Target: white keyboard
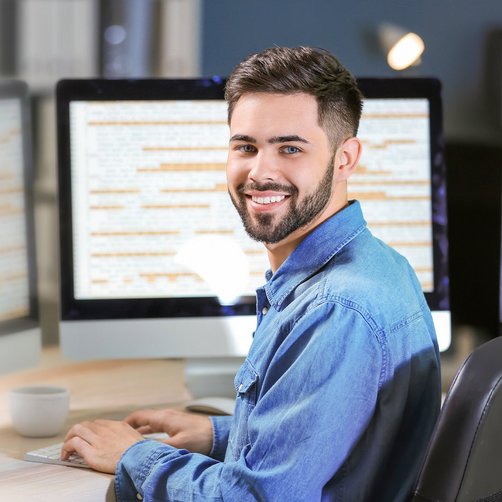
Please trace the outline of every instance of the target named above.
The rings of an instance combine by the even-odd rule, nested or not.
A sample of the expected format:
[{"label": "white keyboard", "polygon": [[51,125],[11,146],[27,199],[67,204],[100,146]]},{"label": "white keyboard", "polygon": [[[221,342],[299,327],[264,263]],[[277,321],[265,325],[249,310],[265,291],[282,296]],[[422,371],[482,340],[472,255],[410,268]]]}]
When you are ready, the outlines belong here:
[{"label": "white keyboard", "polygon": [[61,450],[63,443],[55,444],[25,453],[24,460],[36,462],[56,464],[75,467],[90,468],[85,462],[83,458],[76,454],[72,454],[68,460],[61,460]]},{"label": "white keyboard", "polygon": [[[90,468],[85,462],[83,458],[76,454],[72,454],[67,460],[61,460],[60,456],[63,443],[57,443],[25,453],[24,460],[28,461],[53,464],[75,467],[86,468]],[[160,440],[167,439],[168,435],[164,433],[153,433],[151,434],[146,434],[144,439]]]}]

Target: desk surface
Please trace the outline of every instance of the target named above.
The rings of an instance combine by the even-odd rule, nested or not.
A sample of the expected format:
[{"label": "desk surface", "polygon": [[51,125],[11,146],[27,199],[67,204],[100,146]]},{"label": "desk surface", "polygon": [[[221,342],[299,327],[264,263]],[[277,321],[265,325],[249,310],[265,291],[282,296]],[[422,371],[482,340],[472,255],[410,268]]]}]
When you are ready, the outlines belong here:
[{"label": "desk surface", "polygon": [[[183,383],[183,361],[138,360],[71,362],[62,359],[57,349],[45,349],[40,366],[34,369],[10,374],[0,377],[0,500],[59,501],[97,502],[114,500],[113,487],[113,476],[95,472],[90,470],[27,462],[22,460],[24,452],[62,441],[66,430],[73,424],[83,420],[98,418],[120,419],[135,409],[150,407],[178,407],[191,398]],[[8,391],[13,387],[29,384],[46,384],[66,386],[70,391],[70,412],[66,429],[58,436],[50,438],[24,438],[17,434],[12,427],[8,409]]]}]

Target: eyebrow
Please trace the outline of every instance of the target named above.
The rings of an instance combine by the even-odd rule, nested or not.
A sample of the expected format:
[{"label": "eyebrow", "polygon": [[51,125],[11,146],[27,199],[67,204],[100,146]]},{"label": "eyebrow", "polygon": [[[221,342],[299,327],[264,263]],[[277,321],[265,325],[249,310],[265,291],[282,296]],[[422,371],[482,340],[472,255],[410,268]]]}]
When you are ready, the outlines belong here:
[{"label": "eyebrow", "polygon": [[306,139],[301,137],[297,135],[289,135],[285,136],[281,136],[273,137],[268,140],[268,143],[273,144],[282,143],[295,142],[299,142],[308,144],[309,143]]},{"label": "eyebrow", "polygon": [[241,141],[251,143],[256,143],[257,141],[256,139],[250,136],[246,135],[236,134],[237,135],[233,135],[230,139],[229,142],[237,141]]},{"label": "eyebrow", "polygon": [[[299,142],[308,144],[309,141],[297,135],[288,135],[284,136],[275,136],[266,141],[270,144],[274,144],[293,142]],[[251,143],[257,143],[256,138],[246,135],[236,134],[230,138],[230,142],[237,141],[241,141]]]}]

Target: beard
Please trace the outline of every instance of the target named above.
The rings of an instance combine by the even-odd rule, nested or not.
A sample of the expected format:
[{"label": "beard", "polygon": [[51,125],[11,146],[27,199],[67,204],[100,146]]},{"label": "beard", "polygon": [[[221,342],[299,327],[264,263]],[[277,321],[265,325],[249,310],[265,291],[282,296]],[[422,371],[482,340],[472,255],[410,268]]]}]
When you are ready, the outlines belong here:
[{"label": "beard", "polygon": [[[297,229],[304,227],[313,221],[323,210],[330,200],[332,192],[332,182],[334,174],[334,157],[329,163],[323,177],[313,192],[299,199],[297,187],[273,183],[254,183],[242,184],[237,187],[237,195],[235,199],[230,192],[231,200],[240,216],[246,231],[250,237],[256,241],[273,244],[279,242],[284,239]],[[286,215],[279,221],[275,223],[276,216],[272,214],[259,214],[251,215],[247,207],[245,192],[247,190],[267,191],[268,190],[289,194],[289,209]]]}]

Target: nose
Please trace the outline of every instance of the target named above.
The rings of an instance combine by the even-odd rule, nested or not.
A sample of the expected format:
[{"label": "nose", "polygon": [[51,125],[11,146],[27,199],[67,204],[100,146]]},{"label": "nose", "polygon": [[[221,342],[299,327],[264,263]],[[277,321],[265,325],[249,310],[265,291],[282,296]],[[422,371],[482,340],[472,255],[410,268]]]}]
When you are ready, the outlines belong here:
[{"label": "nose", "polygon": [[258,182],[276,180],[277,176],[277,169],[276,164],[271,157],[267,153],[262,150],[255,156],[252,160],[251,168],[248,175],[248,178],[253,181]]}]

